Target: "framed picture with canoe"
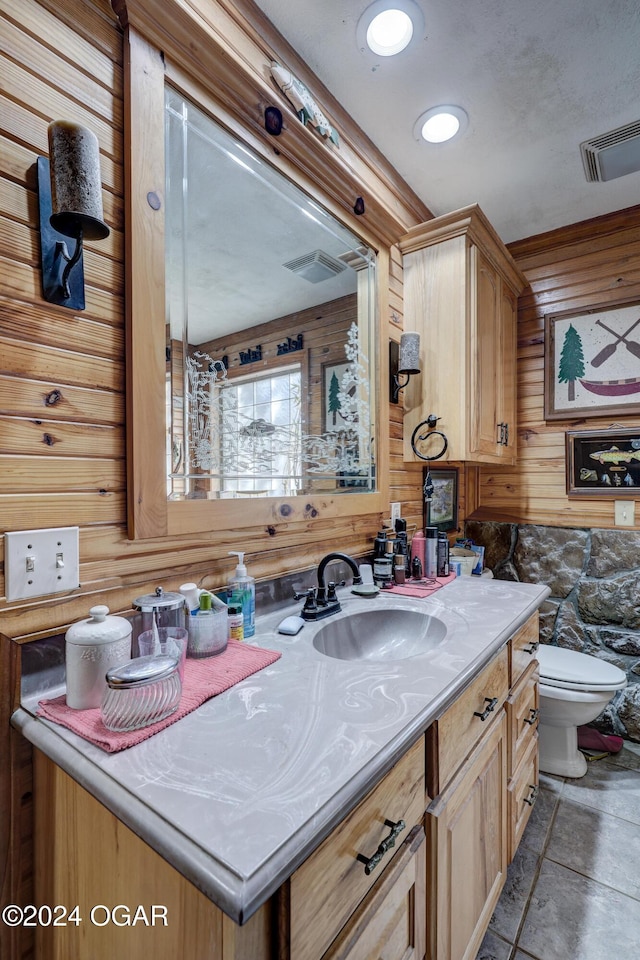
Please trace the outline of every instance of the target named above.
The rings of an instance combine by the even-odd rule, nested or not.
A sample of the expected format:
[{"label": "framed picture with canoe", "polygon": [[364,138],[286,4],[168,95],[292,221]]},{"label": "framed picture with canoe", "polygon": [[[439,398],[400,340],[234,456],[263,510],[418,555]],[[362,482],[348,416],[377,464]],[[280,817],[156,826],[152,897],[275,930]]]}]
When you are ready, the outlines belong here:
[{"label": "framed picture with canoe", "polygon": [[640,301],[636,300],[591,307],[578,311],[550,314],[545,317],[545,420],[570,420],[579,417],[591,417],[640,413]]},{"label": "framed picture with canoe", "polygon": [[626,429],[611,428],[600,431],[568,431],[566,437],[567,495],[596,498],[612,496],[616,499],[627,497],[640,498],[640,427]]}]

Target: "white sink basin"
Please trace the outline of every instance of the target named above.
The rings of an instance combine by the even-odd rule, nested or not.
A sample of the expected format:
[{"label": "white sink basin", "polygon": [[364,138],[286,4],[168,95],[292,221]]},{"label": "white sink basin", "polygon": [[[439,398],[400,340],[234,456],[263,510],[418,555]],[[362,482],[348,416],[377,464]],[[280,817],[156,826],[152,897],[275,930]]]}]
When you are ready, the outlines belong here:
[{"label": "white sink basin", "polygon": [[395,608],[391,609],[365,611],[344,615],[329,620],[318,629],[313,640],[313,645],[317,651],[332,658],[350,660],[385,661],[404,659],[425,654],[437,647],[444,641],[447,631],[446,625],[438,618],[418,611]]}]

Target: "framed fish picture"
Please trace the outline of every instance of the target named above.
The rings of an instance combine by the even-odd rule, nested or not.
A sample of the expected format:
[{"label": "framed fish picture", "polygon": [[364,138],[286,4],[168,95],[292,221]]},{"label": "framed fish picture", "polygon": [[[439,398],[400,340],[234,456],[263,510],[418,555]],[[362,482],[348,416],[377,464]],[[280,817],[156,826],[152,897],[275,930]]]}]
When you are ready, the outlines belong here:
[{"label": "framed fish picture", "polygon": [[579,417],[591,417],[640,413],[640,303],[637,299],[591,307],[583,310],[546,315],[545,323],[545,420],[569,420]]},{"label": "framed fish picture", "polygon": [[618,500],[627,497],[640,499],[640,426],[628,429],[612,428],[600,431],[570,431],[566,433],[567,495],[597,498],[611,496]]}]

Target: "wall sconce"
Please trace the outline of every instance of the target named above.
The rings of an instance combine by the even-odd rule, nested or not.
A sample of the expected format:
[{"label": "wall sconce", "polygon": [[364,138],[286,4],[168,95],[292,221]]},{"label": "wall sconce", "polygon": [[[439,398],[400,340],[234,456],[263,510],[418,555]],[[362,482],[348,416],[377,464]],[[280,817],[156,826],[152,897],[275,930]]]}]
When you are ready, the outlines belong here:
[{"label": "wall sconce", "polygon": [[[420,343],[420,334],[413,332],[401,333],[400,345],[391,339],[389,346],[390,358],[390,402],[399,403],[399,392],[407,386],[411,376],[420,373],[419,359]],[[399,379],[405,377],[404,382]]]},{"label": "wall sconce", "polygon": [[[104,239],[111,233],[103,220],[102,191],[98,139],[92,131],[75,123],[64,121],[54,121],[48,126],[49,158],[38,157],[37,166],[40,221],[41,255],[43,296],[47,301],[76,310],[85,309],[83,255],[83,239],[95,240]],[[69,254],[66,241],[70,238],[76,241],[73,253]]]}]

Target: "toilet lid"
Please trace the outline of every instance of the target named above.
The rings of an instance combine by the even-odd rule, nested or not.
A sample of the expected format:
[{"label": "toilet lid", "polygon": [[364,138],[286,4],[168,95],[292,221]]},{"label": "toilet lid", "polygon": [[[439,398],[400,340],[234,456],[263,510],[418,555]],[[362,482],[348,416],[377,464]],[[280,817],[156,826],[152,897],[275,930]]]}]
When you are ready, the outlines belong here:
[{"label": "toilet lid", "polygon": [[589,688],[615,688],[626,683],[626,677],[623,671],[614,665],[602,659],[563,648],[541,644],[536,653],[540,666],[540,679],[553,685],[568,684],[573,688],[581,686]]}]

